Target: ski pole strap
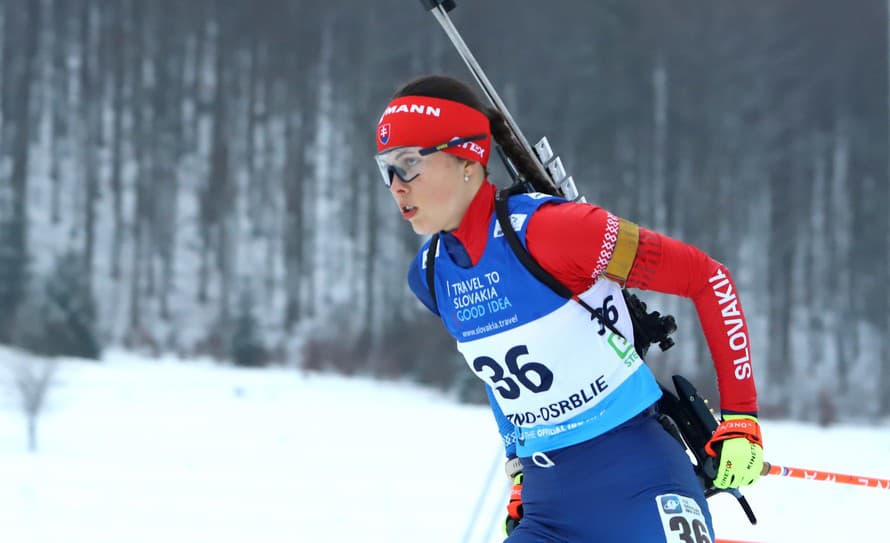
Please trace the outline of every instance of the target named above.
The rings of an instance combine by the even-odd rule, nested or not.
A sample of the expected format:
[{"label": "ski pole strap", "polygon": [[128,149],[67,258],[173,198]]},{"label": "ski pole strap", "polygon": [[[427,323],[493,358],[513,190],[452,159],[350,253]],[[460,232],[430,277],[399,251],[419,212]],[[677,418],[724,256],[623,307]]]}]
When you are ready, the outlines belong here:
[{"label": "ski pole strap", "polygon": [[516,475],[523,471],[523,467],[518,457],[513,457],[507,461],[504,467],[507,477],[512,481]]},{"label": "ski pole strap", "polygon": [[713,449],[713,444],[731,439],[740,438],[744,438],[753,443],[762,447],[762,438],[759,426],[756,420],[745,418],[726,420],[719,424],[712,437],[705,445],[706,452],[711,456],[719,456],[717,452]]},{"label": "ski pole strap", "polygon": [[890,490],[890,479],[885,479],[846,474],[802,468],[781,466],[765,462],[761,475],[772,475],[835,483],[869,487],[885,490]]}]

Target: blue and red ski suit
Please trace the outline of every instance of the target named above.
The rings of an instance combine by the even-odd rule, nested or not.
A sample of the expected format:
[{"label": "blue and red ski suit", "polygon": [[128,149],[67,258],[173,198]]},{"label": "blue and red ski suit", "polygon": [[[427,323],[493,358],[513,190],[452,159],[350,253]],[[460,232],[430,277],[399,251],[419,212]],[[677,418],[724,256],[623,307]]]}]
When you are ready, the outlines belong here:
[{"label": "blue and red ski suit", "polygon": [[[684,450],[655,420],[654,404],[662,394],[651,372],[633,349],[633,330],[619,284],[684,296],[693,299],[715,364],[723,412],[756,413],[756,399],[748,343],[747,326],[728,270],[700,250],[620,219],[601,208],[540,194],[522,194],[509,198],[510,220],[521,241],[539,264],[590,306],[598,309],[622,335],[613,334],[575,301],[562,299],[529,273],[508,246],[494,215],[494,186],[486,181],[479,190],[457,230],[441,234],[434,262],[435,303],[430,294],[425,267],[429,242],[423,246],[409,269],[408,282],[416,296],[443,321],[471,369],[485,384],[508,457],[519,456],[523,467],[523,519],[506,542],[713,541],[711,518],[702,491]],[[624,274],[614,275],[618,261],[625,261]]]}]

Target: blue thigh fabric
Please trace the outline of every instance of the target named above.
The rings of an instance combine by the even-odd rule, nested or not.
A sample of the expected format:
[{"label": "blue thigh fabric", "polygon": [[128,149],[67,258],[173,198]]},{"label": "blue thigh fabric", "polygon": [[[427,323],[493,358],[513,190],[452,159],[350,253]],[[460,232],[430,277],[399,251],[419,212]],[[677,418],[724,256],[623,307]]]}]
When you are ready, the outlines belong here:
[{"label": "blue thigh fabric", "polygon": [[569,543],[631,543],[678,542],[709,543],[713,541],[713,526],[705,498],[686,453],[677,441],[665,431],[653,415],[639,415],[608,433],[586,442],[546,453],[554,466],[546,468],[537,466],[530,458],[522,458],[524,475],[522,496],[525,512],[519,526],[504,543],[562,542]]}]

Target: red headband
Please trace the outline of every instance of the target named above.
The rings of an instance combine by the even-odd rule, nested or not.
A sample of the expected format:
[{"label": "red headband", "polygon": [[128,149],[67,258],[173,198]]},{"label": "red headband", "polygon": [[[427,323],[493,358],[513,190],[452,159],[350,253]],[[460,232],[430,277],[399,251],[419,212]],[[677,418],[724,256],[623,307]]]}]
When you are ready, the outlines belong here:
[{"label": "red headband", "polygon": [[443,151],[458,157],[478,162],[485,166],[488,161],[491,144],[490,124],[488,119],[482,112],[460,103],[448,100],[421,96],[404,96],[391,101],[381,117],[377,127],[377,145],[378,153],[396,147],[413,146],[430,147],[445,143],[455,138],[485,134],[485,138],[473,141],[447,149]]}]

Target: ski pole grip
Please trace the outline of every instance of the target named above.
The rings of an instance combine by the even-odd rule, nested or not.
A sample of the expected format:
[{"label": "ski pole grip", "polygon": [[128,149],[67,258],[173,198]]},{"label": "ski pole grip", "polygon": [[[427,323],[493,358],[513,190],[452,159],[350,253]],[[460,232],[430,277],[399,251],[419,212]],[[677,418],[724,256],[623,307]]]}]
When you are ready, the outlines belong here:
[{"label": "ski pole grip", "polygon": [[441,5],[443,9],[447,12],[449,12],[456,8],[456,4],[454,0],[420,0],[425,9],[432,10]]}]

